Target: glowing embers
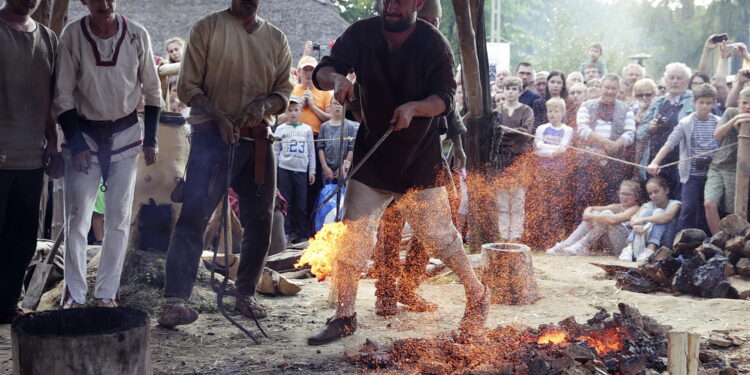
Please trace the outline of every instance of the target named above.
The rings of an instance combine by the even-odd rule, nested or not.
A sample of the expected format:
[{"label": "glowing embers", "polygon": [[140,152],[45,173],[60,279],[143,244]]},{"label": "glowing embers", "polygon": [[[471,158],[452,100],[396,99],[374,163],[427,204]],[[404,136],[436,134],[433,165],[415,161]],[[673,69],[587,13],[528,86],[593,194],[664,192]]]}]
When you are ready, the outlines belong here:
[{"label": "glowing embers", "polygon": [[304,252],[299,261],[295,264],[295,268],[299,268],[305,265],[311,265],[311,272],[320,281],[322,281],[332,274],[334,262],[338,254],[340,249],[344,246],[347,229],[347,225],[341,222],[326,223],[317,234],[309,242],[309,246]]},{"label": "glowing embers", "polygon": [[604,355],[611,352],[622,350],[624,337],[621,327],[609,327],[601,331],[590,332],[586,335],[580,336],[574,339],[570,339],[567,332],[555,330],[550,330],[542,334],[536,341],[538,344],[543,345],[547,344],[563,346],[571,343],[575,341],[582,342],[595,349],[598,355]]}]

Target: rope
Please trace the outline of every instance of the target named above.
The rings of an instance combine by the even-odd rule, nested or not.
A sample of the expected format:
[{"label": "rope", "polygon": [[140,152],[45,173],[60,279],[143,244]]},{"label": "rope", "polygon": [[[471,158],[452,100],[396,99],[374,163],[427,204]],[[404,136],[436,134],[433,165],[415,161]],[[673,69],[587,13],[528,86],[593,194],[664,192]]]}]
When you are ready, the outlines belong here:
[{"label": "rope", "polygon": [[[643,169],[647,169],[647,166],[646,166],[610,156],[589,150],[580,148],[573,146],[566,146],[570,149],[600,157],[617,162]],[[720,147],[716,149],[698,154],[673,162],[659,166],[660,168],[664,168],[676,165],[684,161],[702,157],[716,152],[725,149],[735,146],[739,143],[736,142],[731,144]],[[529,133],[502,125],[498,125],[503,129],[529,137],[537,139],[544,140],[543,138]]]},{"label": "rope", "polygon": [[276,143],[304,143],[333,141],[346,140],[353,140],[356,138],[354,137],[346,137],[340,138],[336,137],[338,138],[319,139],[310,141],[308,140],[301,141],[303,140],[293,141],[273,141]]}]

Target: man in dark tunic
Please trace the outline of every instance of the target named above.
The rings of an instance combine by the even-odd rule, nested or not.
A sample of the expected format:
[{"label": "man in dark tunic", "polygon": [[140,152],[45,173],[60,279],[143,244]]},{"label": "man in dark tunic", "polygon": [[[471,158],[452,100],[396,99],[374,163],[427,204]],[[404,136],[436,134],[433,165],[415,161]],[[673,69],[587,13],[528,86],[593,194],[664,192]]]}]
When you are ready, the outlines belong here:
[{"label": "man in dark tunic", "polygon": [[347,188],[344,204],[346,208],[344,219],[347,229],[344,245],[335,261],[333,275],[339,301],[335,314],[322,329],[308,338],[310,345],[321,345],[352,334],[356,329],[357,323],[354,309],[360,271],[372,254],[378,222],[388,204],[394,200],[401,214],[411,225],[418,239],[453,270],[465,288],[467,299],[466,311],[459,325],[459,338],[474,334],[484,327],[489,310],[489,291],[482,285],[473,271],[464,252],[460,235],[452,223],[447,192],[436,177],[442,166],[440,141],[436,117],[445,115],[452,109],[455,84],[452,75],[452,53],[446,40],[433,25],[417,19],[417,11],[424,5],[424,0],[384,0],[381,16],[360,21],[350,26],[336,42],[329,56],[323,59],[313,74],[314,85],[323,90],[335,90],[334,95],[340,103],[354,98],[354,88],[345,76],[352,67],[356,73],[360,84],[363,120],[355,142],[354,164],[358,164],[390,126],[395,130],[353,176]]}]

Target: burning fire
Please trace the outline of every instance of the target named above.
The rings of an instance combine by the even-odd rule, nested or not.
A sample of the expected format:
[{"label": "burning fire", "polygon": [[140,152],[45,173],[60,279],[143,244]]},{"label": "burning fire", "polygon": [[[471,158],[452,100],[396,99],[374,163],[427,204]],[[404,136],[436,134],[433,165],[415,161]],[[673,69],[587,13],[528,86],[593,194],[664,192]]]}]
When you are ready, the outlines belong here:
[{"label": "burning fire", "polygon": [[[590,336],[583,336],[577,337],[577,341],[586,342],[589,346],[593,347],[598,355],[602,355],[614,351],[618,351],[622,349],[622,342],[623,336],[620,331],[619,327],[615,328],[607,328],[602,334],[593,334]],[[570,343],[567,333],[562,331],[550,331],[537,338],[537,344],[549,344],[562,345]]]},{"label": "burning fire", "polygon": [[319,281],[322,281],[332,274],[334,261],[342,244],[345,235],[347,230],[347,226],[340,222],[326,223],[310,242],[309,240],[309,245],[302,255],[300,259],[293,267],[299,268],[305,265],[310,265],[312,274],[316,276]]}]

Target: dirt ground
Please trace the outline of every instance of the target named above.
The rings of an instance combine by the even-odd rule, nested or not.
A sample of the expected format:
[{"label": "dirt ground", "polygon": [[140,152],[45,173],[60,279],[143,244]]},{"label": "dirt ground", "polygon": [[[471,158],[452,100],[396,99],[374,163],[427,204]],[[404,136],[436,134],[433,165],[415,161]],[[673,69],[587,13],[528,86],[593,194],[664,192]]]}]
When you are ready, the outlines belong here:
[{"label": "dirt ground", "polygon": [[[325,322],[332,313],[327,301],[329,287],[312,279],[294,280],[302,286],[302,293],[292,297],[261,297],[262,302],[271,308],[270,318],[261,322],[272,339],[262,339],[262,344],[258,346],[222,318],[220,314],[203,314],[195,324],[173,330],[157,327],[154,318],[151,333],[151,351],[154,373],[162,375],[193,374],[342,374],[365,373],[365,369],[348,364],[342,359],[345,349],[356,349],[369,337],[385,344],[399,338],[449,335],[463,313],[464,297],[462,288],[457,283],[440,281],[425,282],[419,290],[424,297],[439,304],[441,309],[434,313],[414,313],[403,311],[398,316],[387,319],[374,315],[374,289],[372,280],[362,280],[357,307],[360,327],[354,336],[319,348],[306,345],[306,337]],[[604,272],[588,262],[623,264],[610,257],[555,257],[544,254],[534,254],[535,275],[544,298],[531,306],[509,306],[493,305],[488,327],[510,325],[531,326],[558,321],[572,315],[580,322],[590,318],[599,309],[604,308],[611,312],[616,311],[618,302],[629,303],[664,324],[672,325],[675,329],[700,333],[705,340],[712,330],[729,330],[746,339],[744,345],[720,351],[725,360],[737,363],[741,373],[750,374],[750,301],[719,299],[704,299],[664,294],[639,294],[618,290],[612,280],[604,279]],[[0,325],[0,373],[11,373],[10,327]],[[254,332],[258,332],[251,321],[237,316],[243,324]]]}]

